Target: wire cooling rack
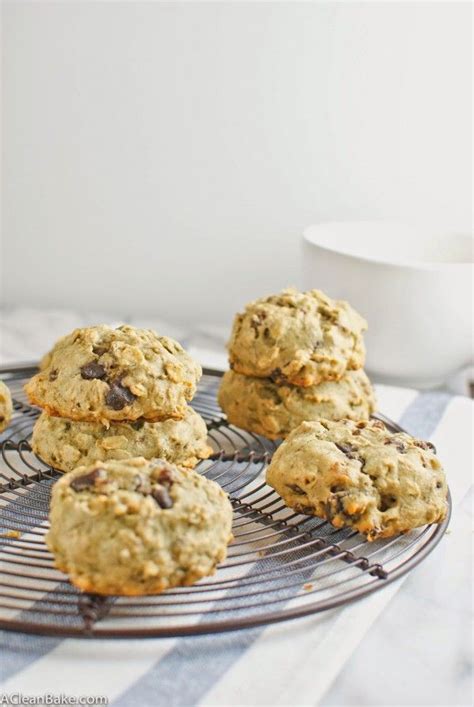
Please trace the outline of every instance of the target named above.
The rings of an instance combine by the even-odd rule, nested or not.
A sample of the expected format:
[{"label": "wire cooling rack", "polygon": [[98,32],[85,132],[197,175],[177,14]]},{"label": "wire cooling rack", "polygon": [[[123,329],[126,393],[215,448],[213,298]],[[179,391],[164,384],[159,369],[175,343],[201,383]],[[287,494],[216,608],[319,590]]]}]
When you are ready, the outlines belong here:
[{"label": "wire cooling rack", "polygon": [[[37,371],[34,366],[0,369],[0,376],[10,387],[14,400],[14,419],[0,438],[0,628],[48,635],[110,637],[151,637],[189,635],[233,630],[295,618],[342,605],[382,588],[410,570],[432,551],[444,534],[449,518],[439,525],[426,526],[403,536],[368,543],[362,535],[346,529],[338,530],[320,519],[300,515],[285,506],[277,494],[264,481],[265,469],[276,447],[274,443],[228,424],[216,401],[219,373],[206,369],[192,406],[205,418],[214,455],[196,468],[199,472],[216,481],[229,493],[234,511],[233,533],[235,537],[226,560],[213,577],[204,579],[191,587],[171,589],[157,596],[107,598],[81,593],[68,583],[67,577],[55,569],[43,539],[48,527],[48,509],[51,487],[60,474],[37,458],[31,451],[29,440],[39,410],[28,404],[23,393],[23,383]],[[401,429],[382,415],[378,415],[392,431]]]}]

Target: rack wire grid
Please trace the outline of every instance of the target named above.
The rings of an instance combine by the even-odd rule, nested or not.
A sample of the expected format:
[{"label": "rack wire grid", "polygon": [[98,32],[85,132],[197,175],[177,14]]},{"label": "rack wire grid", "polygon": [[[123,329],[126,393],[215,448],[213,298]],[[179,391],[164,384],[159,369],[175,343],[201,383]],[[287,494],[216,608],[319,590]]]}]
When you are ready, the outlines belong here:
[{"label": "rack wire grid", "polygon": [[[348,529],[337,530],[322,519],[300,515],[284,505],[281,499],[265,482],[265,470],[278,444],[228,424],[215,399],[221,373],[206,369],[192,406],[206,419],[213,456],[198,465],[197,471],[219,483],[229,494],[234,510],[233,531],[235,538],[229,548],[228,557],[213,577],[203,579],[193,586],[173,589],[156,596],[134,597],[105,597],[81,593],[69,584],[66,576],[55,569],[53,559],[43,540],[48,527],[48,512],[51,487],[61,473],[45,464],[32,453],[29,441],[34,423],[40,411],[26,402],[22,384],[38,370],[34,365],[0,369],[0,377],[9,385],[14,402],[14,416],[10,425],[0,437],[1,453],[0,478],[0,628],[49,635],[96,637],[166,637],[227,631],[277,622],[307,615],[345,604],[382,588],[414,567],[433,550],[444,534],[449,521],[449,515],[442,524],[422,527],[405,535],[369,543],[362,535]],[[377,414],[390,429],[400,431],[400,427],[381,414]]]}]

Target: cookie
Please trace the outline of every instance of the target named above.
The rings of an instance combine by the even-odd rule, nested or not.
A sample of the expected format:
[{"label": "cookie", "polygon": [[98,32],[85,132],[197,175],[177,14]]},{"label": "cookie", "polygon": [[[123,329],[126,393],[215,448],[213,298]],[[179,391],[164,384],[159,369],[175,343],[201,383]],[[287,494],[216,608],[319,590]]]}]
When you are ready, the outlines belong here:
[{"label": "cookie", "polygon": [[6,429],[11,419],[13,410],[11,397],[10,390],[4,382],[0,380],[0,432]]},{"label": "cookie", "polygon": [[447,511],[447,487],[444,472],[431,444],[402,433],[390,433],[380,421],[358,422],[346,420],[339,422],[304,422],[290,434],[275,453],[267,471],[267,483],[275,489],[289,507],[300,513],[327,519],[337,528],[347,526],[365,534],[369,540],[392,536],[426,524],[437,523],[445,518]]},{"label": "cookie", "polygon": [[148,461],[142,457],[124,461],[110,461],[87,467],[80,467],[62,477],[53,487],[50,512],[50,529],[46,536],[47,546],[54,555],[56,567],[69,575],[71,582],[81,590],[101,594],[137,595],[158,593],[171,587],[189,585],[202,577],[213,574],[217,565],[226,558],[227,544],[231,541],[232,508],[227,496],[218,484],[191,470],[179,468],[159,459]]},{"label": "cookie", "polygon": [[33,451],[47,464],[61,471],[68,472],[80,465],[88,465],[112,459],[122,460],[140,456],[150,459],[158,457],[181,466],[194,467],[200,459],[206,459],[212,453],[212,449],[207,443],[207,429],[204,420],[188,405],[184,418],[180,420],[167,420],[153,424],[140,419],[134,422],[112,422],[108,428],[96,422],[78,422],[51,416],[44,412],[35,423],[31,443]]},{"label": "cookie", "polygon": [[372,387],[364,371],[362,369],[355,371],[349,371],[338,381],[326,381],[314,386],[306,387],[288,385],[277,385],[271,379],[245,376],[230,370],[224,374],[218,394],[218,400],[230,423],[251,432],[259,434],[271,439],[284,438],[304,420],[317,420],[321,419],[338,420],[345,418],[356,420],[368,420],[375,407],[375,400]]},{"label": "cookie", "polygon": [[99,421],[106,425],[113,420],[135,420],[141,417],[151,422],[169,418],[180,419],[186,414],[187,401],[192,399],[202,372],[201,368],[184,350],[177,342],[167,337],[158,336],[153,330],[139,329],[126,325],[114,329],[104,325],[75,330],[59,340],[53,349],[43,358],[41,370],[24,386],[31,403],[43,408],[51,415],[82,421]]},{"label": "cookie", "polygon": [[346,302],[333,300],[317,289],[302,293],[294,289],[285,289],[281,293],[257,300],[248,305],[243,313],[236,315],[228,347],[230,366],[234,371],[250,376],[270,378],[278,383],[288,383],[301,386],[313,386],[325,380],[339,380],[347,370],[355,370],[363,367],[365,360],[365,350],[362,335],[367,326],[365,320]]}]

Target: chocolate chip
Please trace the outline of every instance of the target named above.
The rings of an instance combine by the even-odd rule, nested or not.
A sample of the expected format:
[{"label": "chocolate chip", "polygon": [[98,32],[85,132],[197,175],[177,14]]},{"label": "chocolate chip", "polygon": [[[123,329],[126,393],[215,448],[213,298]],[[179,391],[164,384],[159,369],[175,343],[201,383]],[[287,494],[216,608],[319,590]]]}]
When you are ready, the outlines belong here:
[{"label": "chocolate chip", "polygon": [[107,348],[102,346],[93,346],[92,351],[93,349],[93,353],[99,357],[106,353],[107,352]]},{"label": "chocolate chip", "polygon": [[137,397],[126,387],[122,385],[120,377],[110,382],[110,388],[106,396],[106,405],[114,410],[121,410],[126,406],[132,404]]},{"label": "chocolate chip", "polygon": [[106,375],[106,371],[104,367],[96,362],[92,361],[82,366],[80,370],[82,378],[86,380],[99,379],[103,379]]},{"label": "chocolate chip", "polygon": [[68,431],[71,429],[71,424],[69,421],[65,423],[65,430]]},{"label": "chocolate chip", "polygon": [[395,447],[400,453],[405,453],[408,451],[407,450],[404,444],[399,440],[395,438],[386,438],[384,442],[384,445],[391,445]]},{"label": "chocolate chip", "polygon": [[132,428],[137,431],[143,428],[144,424],[145,424],[145,420],[139,418],[131,424]]},{"label": "chocolate chip", "polygon": [[360,512],[350,513],[346,510],[343,500],[344,496],[332,495],[324,505],[327,520],[332,521],[335,517],[339,516],[346,520],[346,521],[353,522],[360,518]]},{"label": "chocolate chip", "polygon": [[393,507],[397,504],[397,498],[392,495],[382,495],[379,502],[378,507],[381,512],[384,512]]},{"label": "chocolate chip", "polygon": [[358,459],[357,454],[354,453],[359,449],[355,446],[348,443],[335,443],[335,446],[342,452],[350,459]]},{"label": "chocolate chip", "polygon": [[103,469],[97,468],[86,474],[77,477],[71,481],[70,486],[76,492],[88,489],[95,486],[96,482],[100,480],[105,480],[107,477],[106,471]]},{"label": "chocolate chip", "polygon": [[430,449],[434,453],[436,454],[436,449],[434,445],[430,442],[421,440],[415,440],[414,443],[416,446],[422,449],[426,450]]},{"label": "chocolate chip", "polygon": [[436,484],[436,488],[439,489],[441,489],[443,485],[441,481],[438,481]]},{"label": "chocolate chip", "polygon": [[52,369],[49,374],[49,381],[53,382],[54,381],[57,379],[59,372],[57,369]]},{"label": "chocolate chip", "polygon": [[335,516],[340,515],[344,515],[344,507],[341,498],[337,496],[332,496],[324,505],[326,517],[328,520],[332,520]]},{"label": "chocolate chip", "polygon": [[167,489],[159,486],[152,489],[151,494],[155,500],[162,509],[168,509],[173,506],[173,502]]},{"label": "chocolate chip", "polygon": [[402,453],[402,454],[407,452],[407,448],[405,446],[402,442],[397,440],[397,441],[394,442],[394,445],[399,452]]},{"label": "chocolate chip", "polygon": [[276,368],[271,372],[270,376],[269,376],[272,381],[278,385],[281,385],[287,383],[288,381],[287,377],[283,373],[280,368]]},{"label": "chocolate chip", "polygon": [[271,336],[270,329],[267,327],[264,328],[263,336],[265,339],[269,339],[273,338]]},{"label": "chocolate chip", "polygon": [[300,495],[306,495],[305,491],[298,485],[296,484],[287,483],[286,486],[294,492],[295,494]]}]

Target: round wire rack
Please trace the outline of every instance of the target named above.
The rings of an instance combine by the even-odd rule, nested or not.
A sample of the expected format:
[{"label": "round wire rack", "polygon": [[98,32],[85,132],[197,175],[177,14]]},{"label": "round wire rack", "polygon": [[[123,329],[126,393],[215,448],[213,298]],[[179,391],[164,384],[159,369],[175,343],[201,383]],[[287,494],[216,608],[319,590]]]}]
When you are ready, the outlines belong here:
[{"label": "round wire rack", "polygon": [[[226,560],[213,577],[203,579],[193,586],[173,589],[156,596],[136,597],[105,597],[81,593],[68,583],[67,577],[54,568],[53,559],[43,540],[48,527],[48,511],[51,486],[60,474],[33,454],[29,442],[33,425],[40,411],[26,402],[22,384],[38,370],[33,365],[0,369],[0,377],[9,385],[14,402],[13,421],[0,437],[0,628],[45,635],[111,637],[165,637],[227,631],[271,623],[303,616],[345,604],[382,588],[417,565],[439,542],[449,522],[449,515],[442,524],[422,527],[405,535],[369,543],[362,535],[347,529],[338,530],[320,519],[301,515],[286,507],[279,496],[265,484],[265,469],[277,445],[257,435],[249,433],[228,424],[216,401],[220,373],[206,369],[192,406],[206,419],[213,456],[198,465],[197,471],[218,482],[229,494],[234,510],[233,532],[235,537]],[[399,427],[382,415],[377,415],[390,429],[400,431]]]}]

